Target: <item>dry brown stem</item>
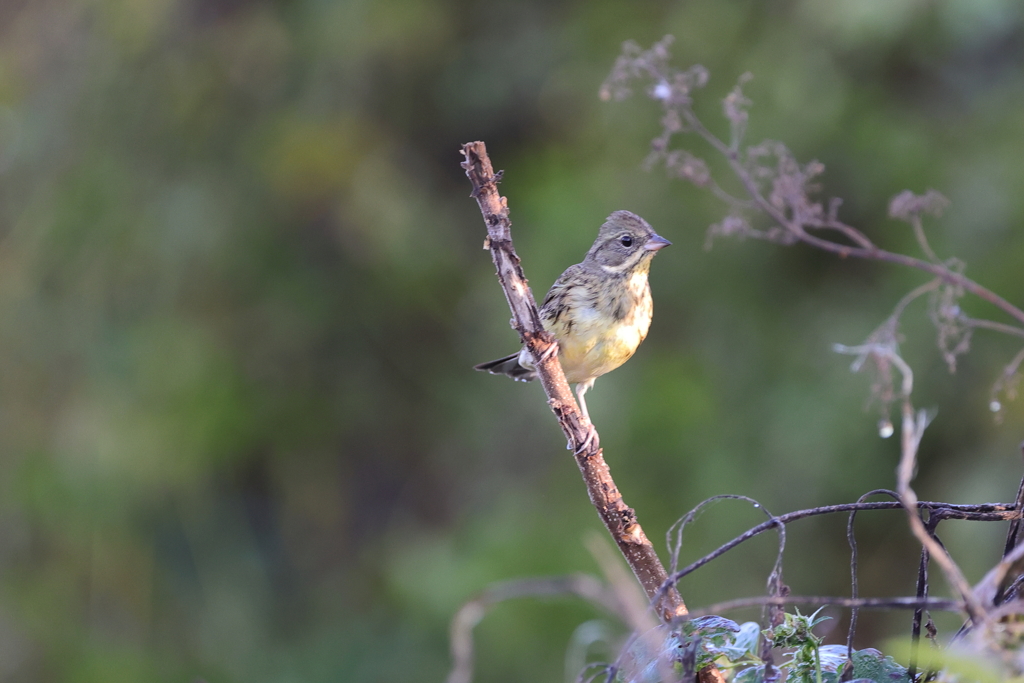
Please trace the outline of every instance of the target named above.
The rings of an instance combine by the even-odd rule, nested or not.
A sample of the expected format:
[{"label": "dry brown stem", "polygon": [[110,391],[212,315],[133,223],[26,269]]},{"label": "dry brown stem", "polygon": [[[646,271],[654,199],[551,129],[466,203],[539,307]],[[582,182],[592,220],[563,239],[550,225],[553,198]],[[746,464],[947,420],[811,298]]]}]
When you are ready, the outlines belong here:
[{"label": "dry brown stem", "polygon": [[[664,622],[687,614],[685,603],[675,589],[658,593],[668,575],[653,546],[644,533],[633,510],[625,504],[612,478],[597,438],[587,441],[589,431],[566,380],[556,353],[544,354],[556,342],[541,324],[536,304],[513,246],[507,201],[496,189],[501,174],[495,174],[483,142],[470,142],[461,147],[465,160],[462,165],[473,187],[472,195],[479,204],[488,232],[485,248],[490,250],[500,283],[513,315],[512,324],[535,359],[538,376],[548,398],[548,402],[573,450],[592,504],[650,600],[656,600],[656,612]],[[706,683],[725,680],[713,666],[701,671],[700,680]]]}]

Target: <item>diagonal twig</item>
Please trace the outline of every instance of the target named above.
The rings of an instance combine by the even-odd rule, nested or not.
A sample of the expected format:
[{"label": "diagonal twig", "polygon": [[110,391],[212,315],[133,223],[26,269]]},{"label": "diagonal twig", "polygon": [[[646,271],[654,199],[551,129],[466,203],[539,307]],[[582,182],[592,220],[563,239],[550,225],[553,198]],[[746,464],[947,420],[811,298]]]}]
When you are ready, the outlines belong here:
[{"label": "diagonal twig", "polygon": [[[685,604],[676,589],[660,591],[667,578],[667,572],[638,522],[634,511],[626,505],[613,480],[596,438],[590,438],[592,427],[584,423],[578,406],[569,388],[556,353],[550,352],[556,340],[542,327],[536,304],[513,246],[507,201],[496,189],[501,175],[495,173],[483,142],[470,142],[461,147],[465,160],[462,165],[473,187],[472,195],[477,201],[487,227],[488,236],[484,247],[490,250],[500,283],[513,315],[512,324],[535,359],[537,373],[551,408],[575,453],[575,457],[593,505],[662,620],[667,622],[686,613]],[[701,681],[724,681],[712,665],[701,671]]]}]

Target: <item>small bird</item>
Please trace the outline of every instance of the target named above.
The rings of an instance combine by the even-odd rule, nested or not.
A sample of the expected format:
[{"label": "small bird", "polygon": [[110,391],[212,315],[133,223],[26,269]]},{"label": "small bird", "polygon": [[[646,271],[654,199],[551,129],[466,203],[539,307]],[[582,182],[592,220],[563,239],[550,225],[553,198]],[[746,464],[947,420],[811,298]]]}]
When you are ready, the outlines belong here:
[{"label": "small bird", "polygon": [[[583,395],[594,385],[596,378],[617,368],[630,358],[646,336],[652,319],[653,304],[648,277],[651,262],[656,252],[672,243],[657,234],[644,219],[628,211],[621,210],[612,213],[601,227],[597,238],[582,262],[566,269],[549,290],[539,312],[543,326],[557,341],[560,362],[568,382],[574,384],[585,422],[591,422]],[[520,381],[532,381],[536,376],[534,361],[527,348],[523,347],[518,353],[477,365],[475,369],[508,376]]]}]

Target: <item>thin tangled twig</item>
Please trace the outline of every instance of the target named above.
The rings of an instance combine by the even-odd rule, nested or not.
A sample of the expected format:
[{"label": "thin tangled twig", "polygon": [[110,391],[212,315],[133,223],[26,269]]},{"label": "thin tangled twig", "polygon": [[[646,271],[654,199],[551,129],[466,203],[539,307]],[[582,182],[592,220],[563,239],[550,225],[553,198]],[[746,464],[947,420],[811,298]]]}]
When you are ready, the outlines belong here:
[{"label": "thin tangled twig", "polygon": [[806,605],[816,607],[829,606],[856,609],[877,609],[884,610],[925,608],[953,612],[963,612],[963,602],[947,599],[907,597],[885,598],[846,598],[835,596],[808,596],[788,595],[786,596],[765,596],[735,599],[717,603],[690,611],[693,618],[746,608],[764,606]]},{"label": "thin tangled twig", "polygon": [[[749,539],[779,526],[804,518],[828,514],[857,511],[898,509],[904,506],[898,502],[865,502],[832,505],[800,510],[777,516],[748,530],[683,568],[671,572],[668,579],[672,583],[676,582]],[[1007,521],[1019,518],[1021,513],[1015,508],[1015,504],[1004,503],[965,505],[928,501],[918,501],[917,506],[922,509],[928,509],[930,516],[946,519],[954,519],[974,521]],[[896,498],[897,493],[885,491]]]},{"label": "thin tangled twig", "polygon": [[[896,491],[877,489],[864,494],[857,502],[803,509],[780,515],[764,512],[769,518],[683,568],[678,568],[683,532],[711,504],[725,500],[740,500],[764,511],[762,506],[750,497],[729,495],[712,497],[702,502],[670,528],[667,537],[672,562],[668,581],[674,583],[748,540],[775,528],[780,534],[780,548],[770,576],[780,576],[786,525],[800,520],[829,514],[850,513],[847,530],[851,546],[851,598],[776,594],[725,601],[690,611],[682,621],[736,609],[762,606],[781,610],[787,605],[830,606],[850,609],[851,617],[847,640],[848,658],[853,656],[852,646],[859,609],[914,609],[915,630],[919,631],[922,612],[935,610],[961,612],[967,611],[966,601],[928,597],[926,570],[919,570],[918,595],[889,598],[859,597],[856,571],[857,553],[853,530],[854,517],[860,512],[902,509],[904,504]],[[597,680],[604,676],[614,678],[632,644],[642,637],[656,637],[661,632],[639,624],[642,620],[615,590],[589,575],[512,581],[491,587],[462,607],[452,622],[452,652],[455,663],[448,683],[469,683],[472,667],[472,630],[491,606],[508,599],[565,595],[576,595],[600,607],[634,629],[615,663],[587,664],[590,677],[581,675],[579,680]],[[1006,521],[1012,524],[1007,543],[1024,516],[1024,483],[1023,479],[1017,499],[1011,503],[953,504],[934,501],[917,501],[916,510],[928,513],[927,529],[933,536],[938,523],[948,519],[983,522]],[[977,588],[971,589],[971,595],[984,604],[994,604],[997,588],[1010,577],[1022,584],[1024,580],[1013,573],[1024,556],[1024,545],[1017,545]],[[876,495],[886,495],[895,500],[868,502],[864,499]],[[1004,594],[1013,598],[1015,584],[1001,587]],[[648,651],[656,648],[649,642]]]}]

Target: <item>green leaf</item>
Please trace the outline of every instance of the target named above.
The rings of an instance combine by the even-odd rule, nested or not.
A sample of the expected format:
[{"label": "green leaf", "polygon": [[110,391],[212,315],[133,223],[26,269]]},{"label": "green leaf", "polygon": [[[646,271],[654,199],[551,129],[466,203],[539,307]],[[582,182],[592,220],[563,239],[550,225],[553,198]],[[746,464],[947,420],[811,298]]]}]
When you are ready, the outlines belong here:
[{"label": "green leaf", "polygon": [[894,681],[907,680],[907,669],[897,664],[892,657],[886,656],[874,647],[853,652],[854,674],[855,679],[866,679],[880,683],[890,683]]}]

